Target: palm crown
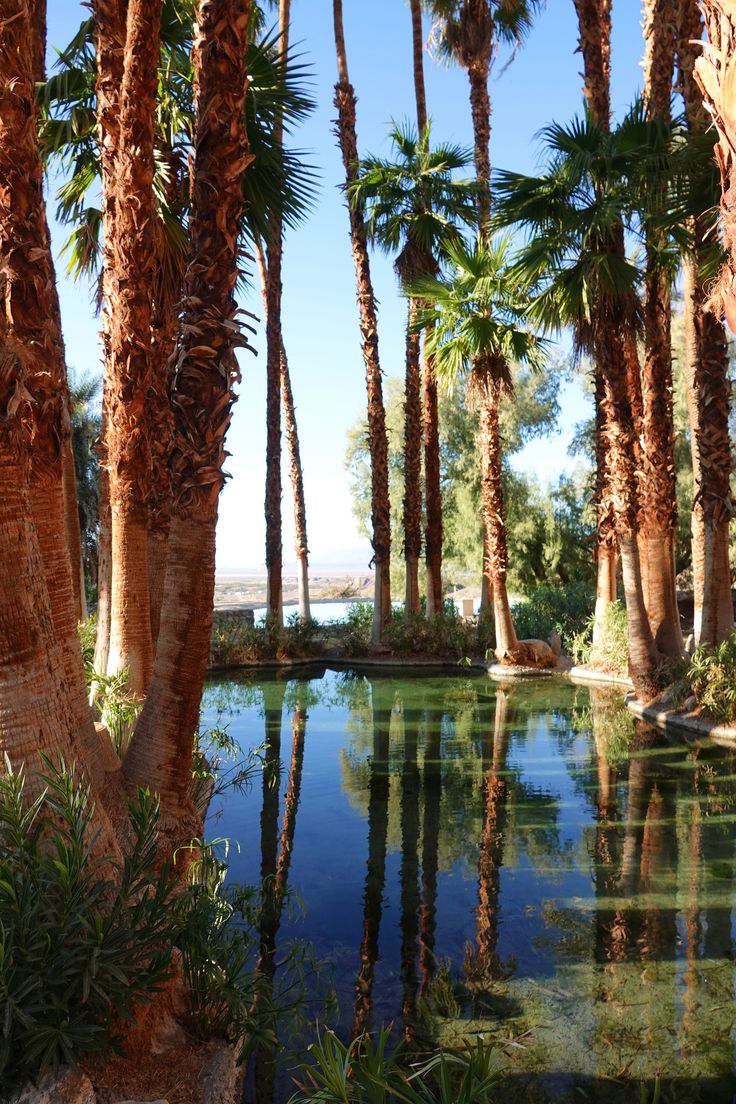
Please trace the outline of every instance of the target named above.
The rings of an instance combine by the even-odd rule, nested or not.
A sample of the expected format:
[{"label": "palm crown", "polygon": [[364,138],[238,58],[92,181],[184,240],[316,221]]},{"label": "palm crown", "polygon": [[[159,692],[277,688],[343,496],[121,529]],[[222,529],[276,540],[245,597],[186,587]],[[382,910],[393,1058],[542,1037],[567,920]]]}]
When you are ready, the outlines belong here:
[{"label": "palm crown", "polygon": [[539,370],[544,362],[547,343],[527,326],[530,299],[523,287],[509,277],[510,243],[508,237],[498,237],[487,243],[480,238],[472,248],[460,239],[447,245],[448,273],[440,278],[419,278],[411,284],[410,293],[433,305],[422,310],[419,324],[427,330],[427,350],[433,356],[436,374],[450,391],[462,377],[467,378],[471,390],[489,383],[499,383],[511,390],[510,364],[517,363]]},{"label": "palm crown", "polygon": [[491,55],[495,43],[515,47],[522,43],[531,28],[534,17],[543,5],[543,0],[425,0],[425,6],[434,20],[433,39],[442,55],[467,67],[484,54]]},{"label": "palm crown", "polygon": [[468,166],[472,155],[467,149],[451,143],[431,148],[429,123],[420,137],[411,127],[394,124],[390,133],[395,156],[391,159],[369,157],[361,162],[357,180],[350,190],[350,200],[365,210],[368,237],[385,252],[396,256],[395,268],[403,283],[414,276],[435,271],[435,257],[460,237],[459,225],[473,225],[476,219],[475,185],[471,180],[458,178],[454,175]]}]

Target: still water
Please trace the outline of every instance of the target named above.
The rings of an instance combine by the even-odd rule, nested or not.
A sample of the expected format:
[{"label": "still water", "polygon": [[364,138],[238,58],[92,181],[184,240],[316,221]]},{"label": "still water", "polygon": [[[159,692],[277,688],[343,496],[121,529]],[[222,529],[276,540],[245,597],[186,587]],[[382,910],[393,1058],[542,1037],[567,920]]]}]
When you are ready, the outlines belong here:
[{"label": "still water", "polygon": [[[733,1101],[736,1090],[733,929],[735,883],[736,755],[712,746],[674,746],[624,710],[619,692],[576,687],[552,680],[497,687],[484,676],[396,677],[318,670],[286,680],[227,679],[208,684],[203,705],[205,724],[226,724],[244,752],[260,748],[261,770],[247,793],[228,793],[210,814],[209,834],[240,841],[230,857],[233,880],[277,885],[277,907],[264,908],[261,944],[279,957],[294,940],[304,941],[330,969],[338,1006],[327,1018],[346,1037],[393,1021],[393,1036],[422,1051],[481,1033],[496,1046],[504,1077],[498,1100],[634,1101],[660,1077],[665,1101]],[[291,1082],[282,1075],[274,1099],[288,1100]],[[270,1089],[251,1090],[249,1098],[265,1104]]]}]

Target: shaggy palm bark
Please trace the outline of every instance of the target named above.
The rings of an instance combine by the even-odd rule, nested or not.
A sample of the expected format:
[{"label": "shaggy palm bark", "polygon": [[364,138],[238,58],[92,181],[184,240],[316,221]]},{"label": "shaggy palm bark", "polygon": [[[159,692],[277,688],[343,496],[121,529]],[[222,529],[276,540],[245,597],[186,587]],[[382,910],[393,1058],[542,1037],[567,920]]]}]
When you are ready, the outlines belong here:
[{"label": "shaggy palm bark", "polygon": [[171,384],[171,359],[176,347],[178,316],[176,305],[155,295],[152,325],[151,367],[148,400],[148,415],[152,430],[150,434],[151,476],[147,508],[147,552],[150,624],[154,655],[159,634],[167,560],[171,513],[171,493],[170,462],[172,445],[173,419],[169,396]]},{"label": "shaggy palm bark", "polygon": [[[684,299],[686,338],[685,350],[694,484],[692,523],[693,581],[695,613],[694,635],[696,643],[718,644],[733,631],[733,606],[729,557],[729,525],[734,513],[734,503],[730,488],[732,453],[728,422],[731,394],[728,372],[728,350],[725,330],[719,317],[709,306],[707,292],[699,273],[706,249],[706,230],[702,219],[695,219],[693,226],[694,249],[684,266]],[[710,124],[702,93],[694,74],[696,59],[700,56],[703,21],[696,0],[679,0],[678,59],[688,130],[694,134],[703,133]],[[730,164],[721,148],[722,174]],[[708,72],[708,62],[700,62],[703,72]]]},{"label": "shaggy palm bark", "polygon": [[[601,404],[604,387],[598,368],[594,362],[594,388],[596,408],[595,426],[596,482],[595,499],[597,518],[595,558],[597,567],[596,600],[593,633],[594,641],[600,638],[607,606],[616,599],[616,579],[618,556],[610,503],[609,473],[603,441],[604,427]],[[610,127],[610,68],[611,0],[574,0],[579,30],[579,49],[583,59],[583,90],[588,108],[599,125]]]},{"label": "shaggy palm bark", "polygon": [[112,555],[111,613],[108,674],[128,669],[130,689],[141,694],[147,690],[153,664],[148,572],[148,500],[151,478],[150,429],[148,403],[151,372],[151,306],[153,286],[154,138],[161,13],[161,0],[129,0],[119,119],[119,146],[115,162],[113,184],[117,198],[112,231],[110,285],[110,367],[106,399],[107,461],[109,469]]},{"label": "shaggy palm bark", "polygon": [[[348,203],[352,251],[356,275],[361,341],[366,373],[368,439],[371,462],[371,505],[372,541],[375,569],[375,594],[372,636],[374,644],[380,643],[383,632],[391,617],[390,558],[391,544],[388,472],[388,447],[379,353],[376,304],[371,277],[366,231],[361,211],[353,203]],[[333,12],[338,74],[334,100],[338,115],[336,130],[348,186],[356,181],[359,161],[357,149],[356,122],[356,95],[349,80],[342,17],[342,0],[333,0]]]},{"label": "shaggy palm bark", "polygon": [[420,613],[419,564],[421,553],[421,442],[422,438],[421,403],[420,335],[414,328],[418,308],[415,300],[409,300],[406,345],[404,420],[404,487],[403,510],[404,548],[406,576],[405,603],[405,618]]},{"label": "shaggy palm bark", "polygon": [[238,327],[234,292],[238,271],[238,240],[242,214],[242,175],[249,162],[243,112],[246,78],[244,63],[250,0],[200,0],[193,51],[196,125],[190,228],[191,258],[185,277],[185,291],[172,397],[174,428],[172,459],[172,514],[161,629],[150,689],[125,762],[127,781],[158,790],[170,818],[188,805],[193,735],[196,729],[209,650],[214,592],[215,534],[219,493],[224,483],[225,439],[234,399],[233,386],[240,379],[234,348],[247,345]]},{"label": "shaggy palm bark", "polygon": [[499,426],[499,410],[501,395],[501,385],[489,380],[482,386],[480,394],[471,396],[478,411],[478,444],[481,462],[481,508],[484,527],[487,537],[487,570],[489,578],[489,588],[493,603],[497,658],[514,660],[518,647],[518,641],[512,619],[506,585],[508,559],[504,504],[502,486],[502,453]]},{"label": "shaggy palm bark", "polygon": [[[425,497],[425,551],[427,602],[427,615],[441,615],[443,608],[442,565],[442,500],[441,491],[439,417],[437,389],[433,358],[427,354],[427,332],[424,336],[423,407],[424,473]],[[418,132],[421,137],[427,126],[427,114],[423,59],[422,15],[420,0],[411,0],[413,70]]]},{"label": "shaggy palm bark", "polygon": [[[291,486],[294,510],[295,538],[299,614],[302,621],[309,621],[311,614],[310,607],[308,565],[308,548],[305,495],[296,413],[286,350],[282,339],[281,354],[281,391]],[[266,298],[267,276],[267,262],[261,241],[256,239],[255,248],[261,280],[264,308],[267,316],[268,306]]]},{"label": "shaggy palm bark", "polygon": [[[283,622],[282,537],[281,422],[282,351],[283,347],[281,306],[282,300],[283,217],[278,205],[271,216],[270,238],[267,248],[267,260],[265,294],[266,302],[266,475],[265,498],[267,591],[266,600],[267,612],[279,624]],[[288,50],[290,13],[290,0],[279,0],[279,46],[282,51]],[[283,143],[283,113],[277,109],[274,120],[273,141],[277,147]]]},{"label": "shaggy palm bark", "polygon": [[[639,543],[645,603],[655,643],[661,653],[675,660],[682,655],[683,644],[676,593],[675,572],[675,533],[677,522],[672,377],[670,278],[657,257],[665,243],[662,233],[650,227],[647,232],[644,309],[645,353],[641,382],[642,404],[641,427],[641,473],[639,489]],[[676,13],[670,0],[644,0],[644,95],[648,118],[670,121],[676,32],[675,19]]]},{"label": "shaggy palm bark", "polygon": [[119,99],[123,76],[127,0],[94,0],[96,68],[95,90],[101,181],[102,268],[101,275],[101,327],[103,371],[102,428],[100,450],[99,545],[97,626],[94,662],[94,671],[106,674],[109,651],[112,569],[111,522],[107,453],[108,419],[107,410],[112,369],[111,347],[110,342],[112,302],[111,276],[114,260],[113,245],[115,221],[115,163],[120,137]]},{"label": "shaggy palm bark", "polygon": [[43,191],[43,178],[35,127],[33,52],[35,36],[31,33],[26,5],[19,0],[3,0],[0,10],[0,266],[3,276],[2,328],[9,339],[24,350],[26,385],[36,412],[29,425],[31,458],[28,492],[49,595],[54,630],[60,654],[63,683],[78,730],[90,736],[92,720],[86,700],[77,631],[78,612],[67,540],[62,459],[70,437],[69,403],[63,343]]}]

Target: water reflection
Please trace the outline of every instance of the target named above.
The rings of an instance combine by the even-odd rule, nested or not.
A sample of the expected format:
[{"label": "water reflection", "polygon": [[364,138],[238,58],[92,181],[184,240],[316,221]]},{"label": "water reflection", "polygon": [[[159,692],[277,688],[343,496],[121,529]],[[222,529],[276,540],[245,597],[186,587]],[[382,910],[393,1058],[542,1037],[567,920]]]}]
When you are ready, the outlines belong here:
[{"label": "water reflection", "polygon": [[[408,1046],[420,1049],[482,1033],[497,1046],[506,1077],[498,1099],[572,1099],[628,1100],[659,1074],[673,1100],[732,1100],[734,1083],[732,921],[734,890],[733,826],[736,819],[736,763],[730,750],[670,746],[648,725],[632,721],[615,693],[544,683],[497,689],[483,678],[409,679],[328,675],[291,683],[218,684],[209,691],[211,721],[221,705],[243,747],[265,744],[262,793],[234,799],[225,812],[226,834],[239,837],[244,848],[232,871],[238,879],[263,882],[258,970],[265,1004],[273,993],[278,947],[287,938],[306,938],[333,966],[341,1003],[340,1031],[348,1038],[393,1020]],[[289,1098],[289,1084],[276,1079],[274,1053],[260,1053],[255,1078],[258,1104]],[[304,899],[305,917],[297,921],[283,908],[288,884]],[[260,857],[247,848],[260,831]]]}]

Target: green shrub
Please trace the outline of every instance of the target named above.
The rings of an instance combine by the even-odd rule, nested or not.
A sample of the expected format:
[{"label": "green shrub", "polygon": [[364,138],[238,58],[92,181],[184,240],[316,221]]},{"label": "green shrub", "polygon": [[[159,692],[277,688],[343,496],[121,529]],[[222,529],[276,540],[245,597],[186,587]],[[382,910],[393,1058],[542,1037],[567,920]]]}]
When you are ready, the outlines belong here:
[{"label": "green shrub", "polygon": [[394,654],[403,656],[414,655],[423,655],[454,660],[476,655],[482,655],[495,644],[493,620],[484,616],[466,619],[461,616],[454,602],[449,599],[442,614],[428,617],[420,613],[405,619],[403,607],[394,608],[392,620],[385,633],[385,641]]},{"label": "green shrub", "polygon": [[[599,639],[591,644],[587,661],[591,667],[613,674],[627,675],[629,660],[627,614],[623,602],[617,601],[607,605],[604,611]],[[590,624],[590,633],[592,638],[592,618]]]},{"label": "green shrub", "polygon": [[63,1063],[74,1066],[83,1058],[117,1045],[116,1031],[132,1019],[134,1006],[146,1002],[168,976],[174,940],[171,925],[173,886],[166,867],[157,873],[158,800],[141,792],[129,805],[132,846],[121,868],[95,856],[92,802],[88,786],[77,784],[65,767],[45,760],[44,791],[34,802],[26,799],[23,769],[0,778],[0,1024],[0,1085],[5,1093]]},{"label": "green shrub", "polygon": [[523,601],[513,604],[512,615],[519,639],[547,639],[552,632],[557,632],[561,638],[563,650],[570,656],[577,636],[585,631],[596,596],[586,581],[574,581],[562,587],[539,586],[531,589]]},{"label": "green shrub", "polygon": [[80,640],[86,682],[89,687],[94,674],[93,669],[96,635],[96,615],[92,614],[87,620],[78,623],[77,629]]},{"label": "green shrub", "polygon": [[303,1067],[306,1081],[299,1085],[299,1092],[291,1098],[290,1104],[419,1104],[491,1104],[499,1076],[496,1055],[481,1039],[456,1050],[440,1051],[426,1062],[413,1066],[401,1060],[399,1052],[387,1054],[389,1031],[383,1028],[375,1040],[365,1034],[346,1046],[329,1030],[310,1047],[314,1064]]},{"label": "green shrub", "polygon": [[214,616],[211,636],[209,662],[210,668],[237,666],[277,659],[298,658],[319,653],[319,645],[314,642],[319,626],[314,620],[302,620],[297,612],[289,616],[284,626],[277,625],[272,618],[256,626],[242,618],[218,615]]},{"label": "green shrub", "polygon": [[717,646],[702,645],[696,648],[687,666],[685,678],[695,696],[697,703],[714,719],[721,722],[736,722],[736,632],[729,637]]}]

